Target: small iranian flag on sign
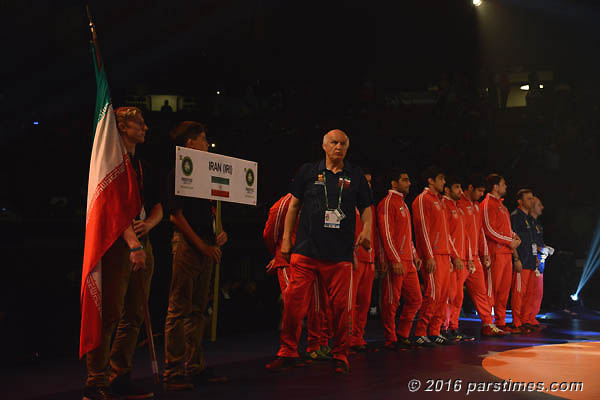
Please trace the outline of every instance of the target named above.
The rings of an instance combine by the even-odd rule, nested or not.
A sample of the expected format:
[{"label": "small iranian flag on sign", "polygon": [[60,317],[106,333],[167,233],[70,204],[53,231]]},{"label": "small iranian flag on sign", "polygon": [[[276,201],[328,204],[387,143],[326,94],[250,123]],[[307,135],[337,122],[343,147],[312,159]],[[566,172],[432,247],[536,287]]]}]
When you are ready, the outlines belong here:
[{"label": "small iranian flag on sign", "polygon": [[229,178],[225,178],[213,176],[211,178],[211,195],[214,196],[226,198],[229,198]]}]

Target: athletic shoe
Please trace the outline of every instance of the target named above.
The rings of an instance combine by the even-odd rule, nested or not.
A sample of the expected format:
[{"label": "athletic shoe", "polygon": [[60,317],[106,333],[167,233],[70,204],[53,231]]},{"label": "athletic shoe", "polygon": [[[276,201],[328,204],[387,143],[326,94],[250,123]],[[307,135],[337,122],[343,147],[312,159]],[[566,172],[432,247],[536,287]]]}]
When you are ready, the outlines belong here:
[{"label": "athletic shoe", "polygon": [[122,398],[115,395],[109,387],[103,387],[85,386],[83,393],[83,400],[119,400]]},{"label": "athletic shoe", "polygon": [[527,323],[522,325],[527,328],[529,330],[533,332],[533,331],[537,331],[542,329],[542,326],[538,324],[537,325],[533,324],[532,324]]},{"label": "athletic shoe", "polygon": [[367,352],[368,350],[368,346],[363,344],[364,345],[361,345],[351,346],[350,349],[352,352],[357,353]]},{"label": "athletic shoe", "polygon": [[315,350],[308,352],[307,351],[304,358],[307,362],[318,361],[330,361],[332,358],[332,356],[327,354],[320,349],[316,350]]},{"label": "athletic shoe", "polygon": [[154,393],[137,385],[132,383],[130,373],[115,377],[112,381],[110,387],[115,395],[124,399],[132,400],[141,399],[149,399],[154,397]]},{"label": "athletic shoe", "polygon": [[441,332],[441,335],[445,337],[446,339],[457,342],[461,340],[461,338],[456,336],[456,332],[459,332],[456,330],[446,330]]},{"label": "athletic shoe", "polygon": [[432,342],[438,345],[454,345],[455,343],[454,341],[450,340],[442,335],[441,334],[436,336],[431,336],[430,339]]},{"label": "athletic shoe", "polygon": [[498,325],[500,326],[496,326],[500,329],[511,334],[520,334],[522,333],[521,330],[513,325]]},{"label": "athletic shoe", "polygon": [[226,376],[217,376],[214,371],[211,367],[207,367],[202,371],[200,373],[188,376],[187,379],[195,385],[201,385],[213,383],[226,383],[228,379]]},{"label": "athletic shoe", "polygon": [[452,332],[452,334],[457,341],[474,341],[475,339],[476,338],[465,333],[460,331],[457,328],[457,330],[450,331]]},{"label": "athletic shoe", "polygon": [[437,347],[435,343],[434,343],[426,336],[416,336],[414,340],[414,344],[419,347],[429,347],[429,348],[433,347]]},{"label": "athletic shoe", "polygon": [[329,346],[325,345],[321,345],[320,348],[320,350],[323,355],[332,357],[332,350]]},{"label": "athletic shoe", "polygon": [[347,374],[349,371],[349,366],[345,361],[338,359],[334,359],[335,373],[340,374]]},{"label": "athletic shoe", "polygon": [[181,391],[190,390],[194,389],[194,385],[186,380],[184,376],[180,375],[176,376],[163,381],[163,389],[166,391]]},{"label": "athletic shoe", "polygon": [[397,350],[404,351],[411,350],[413,347],[413,343],[409,338],[405,338],[401,336],[398,336],[397,349]]},{"label": "athletic shoe", "polygon": [[290,368],[303,366],[306,364],[298,357],[277,357],[275,360],[265,366],[266,369],[271,372],[281,372],[289,369]]},{"label": "athletic shoe", "polygon": [[531,331],[522,325],[518,326],[517,326],[513,323],[509,324],[507,324],[507,328],[508,328],[515,334],[527,334],[531,332]]},{"label": "athletic shoe", "polygon": [[386,342],[383,348],[383,350],[389,351],[393,351],[392,352],[397,350],[397,342]]},{"label": "athletic shoe", "polygon": [[527,334],[531,333],[533,330],[524,324],[519,327],[519,329],[523,332],[521,333]]},{"label": "athletic shoe", "polygon": [[502,330],[497,327],[493,324],[488,324],[490,325],[484,325],[481,329],[481,334],[482,336],[493,337],[499,337],[504,336],[511,333]]}]

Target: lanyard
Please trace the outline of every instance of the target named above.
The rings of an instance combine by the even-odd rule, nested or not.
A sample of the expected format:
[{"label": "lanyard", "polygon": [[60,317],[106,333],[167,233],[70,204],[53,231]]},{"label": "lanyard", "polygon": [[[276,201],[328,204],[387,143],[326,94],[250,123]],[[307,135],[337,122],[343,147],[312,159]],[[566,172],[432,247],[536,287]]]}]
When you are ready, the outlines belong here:
[{"label": "lanyard", "polygon": [[[326,209],[329,209],[328,195],[327,188],[326,176],[326,172],[324,169],[323,173],[323,177],[324,189],[326,205]],[[344,182],[345,178],[343,175],[341,178],[342,182],[339,193],[337,210],[338,209],[339,210],[341,206],[342,200],[342,195],[344,186]]]}]

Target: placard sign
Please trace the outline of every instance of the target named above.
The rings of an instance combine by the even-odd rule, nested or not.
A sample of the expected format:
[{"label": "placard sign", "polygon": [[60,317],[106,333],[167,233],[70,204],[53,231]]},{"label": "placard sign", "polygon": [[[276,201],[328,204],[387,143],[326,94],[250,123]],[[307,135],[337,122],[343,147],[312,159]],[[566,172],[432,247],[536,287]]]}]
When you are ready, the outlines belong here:
[{"label": "placard sign", "polygon": [[244,204],[256,205],[257,197],[258,163],[221,155],[177,146],[176,151],[175,180],[175,195],[208,199]]}]

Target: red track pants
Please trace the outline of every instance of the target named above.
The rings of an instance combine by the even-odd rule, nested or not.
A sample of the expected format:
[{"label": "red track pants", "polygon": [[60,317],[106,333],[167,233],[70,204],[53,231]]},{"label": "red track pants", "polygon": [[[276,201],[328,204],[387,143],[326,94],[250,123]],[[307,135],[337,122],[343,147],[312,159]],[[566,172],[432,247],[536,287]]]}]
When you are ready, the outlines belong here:
[{"label": "red track pants", "polygon": [[314,281],[312,287],[308,312],[307,315],[307,352],[318,350],[322,346],[328,346],[329,339],[331,336],[330,331],[331,315],[331,311],[328,297],[324,286],[318,277]]},{"label": "red track pants", "polygon": [[455,270],[451,271],[449,286],[449,295],[447,307],[446,319],[444,326],[451,330],[458,329],[458,327],[460,312],[464,298],[464,285],[470,273],[467,267],[467,263],[464,259],[462,264],[466,267],[459,271]]},{"label": "red track pants", "polygon": [[352,330],[352,334],[350,340],[350,346],[356,346],[365,345],[364,335],[366,323],[371,301],[372,286],[375,274],[374,264],[359,261],[356,269],[353,273],[352,279],[353,285],[353,292],[352,296],[353,300],[352,319],[353,317]]},{"label": "red track pants", "polygon": [[448,301],[448,292],[450,273],[450,255],[435,255],[434,258],[436,263],[436,267],[434,273],[427,273],[423,267],[421,270],[425,286],[425,291],[418,322],[416,323],[415,336],[427,336],[425,335],[435,336],[440,334],[440,328],[445,317],[447,301]]},{"label": "red track pants", "polygon": [[278,356],[285,357],[298,357],[298,344],[301,332],[301,321],[306,314],[309,307],[311,290],[315,290],[313,284],[317,276],[326,289],[330,297],[333,337],[333,358],[348,362],[347,358],[349,351],[349,339],[351,326],[352,284],[352,262],[328,262],[314,259],[297,254],[293,254],[291,260],[291,266],[293,270],[292,279],[287,289],[284,298],[284,314]]},{"label": "red track pants", "polygon": [[[491,294],[493,303],[495,318],[495,324],[499,326],[504,326],[505,324],[506,308],[510,291],[512,274],[512,254],[508,253],[491,253]],[[490,289],[489,282],[488,283],[488,290]]]},{"label": "red track pants", "polygon": [[291,281],[291,268],[286,266],[287,267],[281,267],[276,269],[282,295],[286,293],[284,292],[286,291],[290,281]]},{"label": "red track pants", "polygon": [[530,317],[535,315],[534,309],[536,305],[536,293],[537,288],[535,270],[524,269],[520,272],[514,272],[513,277],[511,299],[511,305],[514,325],[518,327],[529,321]]},{"label": "red track pants", "polygon": [[[307,331],[307,352],[318,350],[322,345],[327,347],[330,336],[330,326],[329,328],[330,317],[327,312],[328,308],[328,299],[323,286],[319,284],[318,278],[314,280],[312,290],[310,294],[310,301],[306,317],[307,321],[306,325]],[[277,269],[278,278],[283,298],[291,281],[292,267],[283,267]]]},{"label": "red track pants", "polygon": [[539,325],[539,321],[537,321],[536,316],[540,311],[543,297],[543,287],[544,283],[543,274],[542,272],[538,278],[537,276],[536,285],[535,296],[535,300],[534,315],[530,316],[529,320],[524,322],[534,325]]},{"label": "red track pants", "polygon": [[[386,274],[382,277],[381,298],[381,315],[386,343],[386,345],[393,343],[397,341],[397,335],[405,338],[409,337],[414,318],[422,303],[422,298],[420,286],[416,268],[412,262],[404,261],[405,275],[398,275],[393,273],[390,268]],[[396,314],[401,295],[404,300],[402,312],[399,319],[399,323],[396,326]]]},{"label": "red track pants", "polygon": [[472,300],[483,325],[492,324],[493,320],[492,318],[491,307],[492,307],[487,294],[486,283],[485,284],[487,271],[484,272],[484,269],[482,264],[478,257],[474,258],[475,270],[476,271],[468,276],[466,282],[466,288]]}]

